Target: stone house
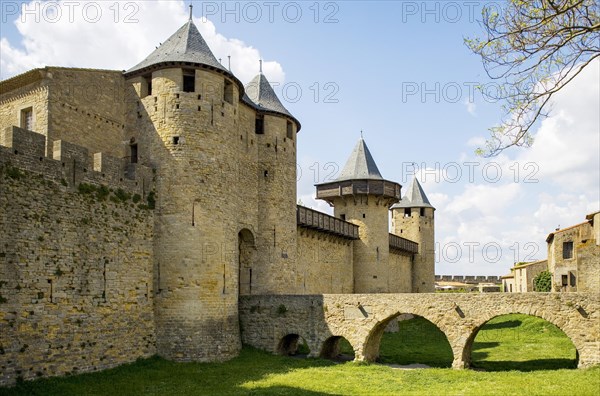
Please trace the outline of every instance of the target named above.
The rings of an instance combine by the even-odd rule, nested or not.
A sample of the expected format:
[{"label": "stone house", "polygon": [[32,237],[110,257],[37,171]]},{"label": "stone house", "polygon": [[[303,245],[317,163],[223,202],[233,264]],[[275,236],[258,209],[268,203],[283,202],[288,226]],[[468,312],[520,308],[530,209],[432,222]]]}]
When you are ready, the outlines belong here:
[{"label": "stone house", "polygon": [[552,274],[552,290],[565,292],[578,291],[587,291],[600,292],[600,211],[587,215],[584,222],[568,227],[556,230],[548,235],[546,241],[548,245],[548,269]]}]

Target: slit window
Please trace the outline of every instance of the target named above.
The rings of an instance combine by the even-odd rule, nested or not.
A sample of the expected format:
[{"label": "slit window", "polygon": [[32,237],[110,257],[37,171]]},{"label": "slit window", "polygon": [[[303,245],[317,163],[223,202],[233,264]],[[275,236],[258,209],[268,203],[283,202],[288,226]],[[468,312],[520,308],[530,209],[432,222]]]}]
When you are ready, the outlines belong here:
[{"label": "slit window", "polygon": [[340,217],[341,220],[345,221],[346,219],[346,218],[345,214],[341,214]]},{"label": "slit window", "polygon": [[573,257],[573,242],[571,241],[567,242],[563,242],[563,259],[569,259]]},{"label": "slit window", "polygon": [[287,121],[287,124],[286,137],[293,140],[293,126],[291,121]]},{"label": "slit window", "polygon": [[29,108],[23,109],[21,111],[20,123],[22,128],[29,130],[33,130],[33,109],[34,108],[30,107]]},{"label": "slit window", "polygon": [[404,217],[410,217],[411,215],[411,209],[409,208],[405,208],[404,211]]},{"label": "slit window", "polygon": [[138,145],[136,144],[131,144],[130,147],[131,152],[129,153],[131,154],[130,157],[131,163],[137,163],[138,161]]},{"label": "slit window", "polygon": [[173,136],[172,141],[174,145],[178,145],[180,142],[180,137],[178,136]]},{"label": "slit window", "polygon": [[183,70],[183,91],[186,92],[195,92],[195,70]]},{"label": "slit window", "polygon": [[142,89],[141,96],[142,98],[147,96],[152,95],[152,75],[148,75],[143,77]]},{"label": "slit window", "polygon": [[425,208],[420,208],[420,216],[423,217],[425,216]]},{"label": "slit window", "polygon": [[561,278],[561,285],[563,286],[567,286],[568,284],[568,275],[562,275]]},{"label": "slit window", "polygon": [[264,116],[260,115],[256,117],[255,124],[255,133],[258,134],[264,134]]},{"label": "slit window", "polygon": [[227,103],[233,104],[233,84],[230,80],[224,79],[224,90],[223,97],[224,101],[229,102]]}]

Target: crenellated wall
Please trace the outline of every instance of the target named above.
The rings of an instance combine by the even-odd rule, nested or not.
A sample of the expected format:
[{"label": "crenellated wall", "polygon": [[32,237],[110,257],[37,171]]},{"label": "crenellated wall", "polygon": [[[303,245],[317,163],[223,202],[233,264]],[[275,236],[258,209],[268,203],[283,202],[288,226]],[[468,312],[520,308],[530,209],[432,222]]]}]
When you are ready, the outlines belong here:
[{"label": "crenellated wall", "polygon": [[44,156],[47,139],[42,135],[14,127],[0,132],[0,262],[0,385],[11,385],[19,378],[25,379],[101,370],[156,354],[153,308],[153,245],[154,212],[151,208],[153,185],[152,169],[135,166],[130,173],[131,179],[125,177],[121,160],[98,153],[96,164],[90,163],[87,149],[62,141],[53,142],[54,159]]}]

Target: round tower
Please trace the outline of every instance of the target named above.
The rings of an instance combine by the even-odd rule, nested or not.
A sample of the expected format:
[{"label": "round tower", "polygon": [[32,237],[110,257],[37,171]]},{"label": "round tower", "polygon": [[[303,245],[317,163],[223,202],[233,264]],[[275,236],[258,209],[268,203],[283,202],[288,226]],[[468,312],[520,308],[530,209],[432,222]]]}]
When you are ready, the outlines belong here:
[{"label": "round tower", "polygon": [[397,235],[418,243],[418,253],[414,256],[412,268],[412,292],[434,292],[435,288],[434,284],[435,278],[435,263],[434,214],[435,208],[431,205],[415,175],[405,195],[400,202],[395,204],[391,207],[392,215],[392,232]]},{"label": "round tower", "polygon": [[244,228],[255,229],[258,217],[253,205],[256,201],[256,184],[253,178],[240,177],[240,169],[255,169],[255,160],[241,130],[253,128],[240,121],[240,105],[244,89],[240,81],[217,61],[189,16],[190,20],[143,61],[125,73],[137,119],[131,132],[137,160],[156,169],[155,277],[155,319],[158,354],[168,359],[182,361],[211,361],[228,359],[237,355],[241,347],[238,319],[238,245],[241,226],[239,212],[245,213]]},{"label": "round tower", "polygon": [[375,293],[388,292],[389,223],[389,206],[400,199],[400,184],[383,179],[371,154],[362,137],[355,147],[340,175],[334,182],[326,183],[317,185],[317,198],[325,200],[334,207],[334,216],[355,224],[359,226],[359,239],[353,243],[354,278],[354,293]]},{"label": "round tower", "polygon": [[258,160],[258,222],[256,246],[258,252],[255,265],[251,268],[241,270],[244,277],[251,278],[243,272],[252,270],[250,294],[294,294],[300,291],[302,281],[300,275],[296,273],[297,232],[296,213],[296,135],[300,127],[299,123],[281,103],[262,70],[262,61],[260,72],[246,87],[246,95],[243,100],[256,110],[254,123]]}]

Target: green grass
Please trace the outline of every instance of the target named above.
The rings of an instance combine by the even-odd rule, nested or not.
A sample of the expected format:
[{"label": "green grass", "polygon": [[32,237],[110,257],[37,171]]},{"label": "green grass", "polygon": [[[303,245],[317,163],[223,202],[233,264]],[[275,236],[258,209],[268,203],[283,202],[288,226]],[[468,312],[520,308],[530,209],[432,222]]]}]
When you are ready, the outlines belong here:
[{"label": "green grass", "polygon": [[399,331],[396,333],[385,333],[381,339],[379,362],[406,365],[406,364],[417,363],[425,364],[432,367],[451,367],[453,359],[452,350],[444,334],[432,323],[421,317],[416,317],[413,319],[399,322]]},{"label": "green grass", "polygon": [[[509,315],[491,321],[480,332],[475,341],[473,356],[480,367],[493,370],[500,365],[513,368],[508,362],[540,361],[536,371],[512,371],[494,372],[438,368],[415,370],[401,370],[378,364],[337,363],[320,359],[302,359],[291,357],[276,356],[248,347],[244,348],[239,357],[225,363],[172,363],[156,357],[102,372],[62,378],[47,379],[19,384],[16,388],[0,389],[0,395],[240,395],[250,394],[271,395],[429,395],[433,394],[454,395],[596,395],[600,386],[600,366],[583,370],[541,370],[553,367],[549,359],[568,359],[569,343],[551,341],[563,337],[559,330],[538,319],[519,315]],[[404,355],[426,350],[431,352],[422,352],[418,360],[433,359],[432,355],[444,356],[434,349],[443,346],[437,338],[430,338],[437,328],[420,320],[402,322],[401,327],[406,333],[401,342],[420,341],[411,348],[392,345],[393,336],[386,335],[382,342],[381,355],[390,358],[396,354]],[[540,344],[535,348],[523,347],[523,340],[526,344]]]},{"label": "green grass", "polygon": [[512,370],[528,371],[576,367],[576,350],[569,338],[559,329],[552,324],[539,318],[520,314],[513,314],[494,318],[485,324],[475,338],[472,354],[472,365],[489,371]]}]

